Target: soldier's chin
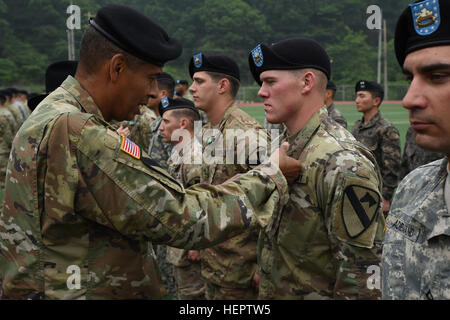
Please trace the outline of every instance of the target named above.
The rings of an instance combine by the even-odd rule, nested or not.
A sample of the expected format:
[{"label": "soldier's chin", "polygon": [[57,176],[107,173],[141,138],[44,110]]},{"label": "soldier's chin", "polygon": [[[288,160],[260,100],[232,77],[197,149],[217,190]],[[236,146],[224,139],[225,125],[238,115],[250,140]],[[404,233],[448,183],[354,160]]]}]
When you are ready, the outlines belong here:
[{"label": "soldier's chin", "polygon": [[420,147],[427,150],[437,152],[443,152],[445,151],[440,148],[440,142],[439,144],[440,139],[438,137],[434,137],[418,132],[416,134],[416,144]]}]

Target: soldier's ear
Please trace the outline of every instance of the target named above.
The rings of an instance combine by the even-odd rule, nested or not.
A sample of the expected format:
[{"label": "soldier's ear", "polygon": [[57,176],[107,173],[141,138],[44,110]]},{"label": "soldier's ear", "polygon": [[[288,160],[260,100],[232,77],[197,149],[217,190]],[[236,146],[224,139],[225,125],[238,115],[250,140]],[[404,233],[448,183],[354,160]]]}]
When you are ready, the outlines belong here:
[{"label": "soldier's ear", "polygon": [[302,93],[305,94],[309,92],[315,87],[316,83],[316,77],[314,73],[310,71],[308,71],[304,73],[302,77]]},{"label": "soldier's ear", "polygon": [[230,86],[230,83],[228,79],[227,78],[223,78],[218,81],[217,86],[219,93],[223,94],[223,93],[227,92]]},{"label": "soldier's ear", "polygon": [[109,75],[112,81],[115,82],[117,81],[120,75],[124,70],[127,66],[125,56],[121,53],[114,55],[109,61]]}]

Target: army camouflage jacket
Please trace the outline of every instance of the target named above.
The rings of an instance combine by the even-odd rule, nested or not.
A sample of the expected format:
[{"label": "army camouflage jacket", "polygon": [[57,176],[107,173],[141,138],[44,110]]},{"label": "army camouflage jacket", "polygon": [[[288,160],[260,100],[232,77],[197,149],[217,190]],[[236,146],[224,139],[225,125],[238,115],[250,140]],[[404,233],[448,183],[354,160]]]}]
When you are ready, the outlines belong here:
[{"label": "army camouflage jacket", "polygon": [[287,184],[280,171],[264,165],[220,186],[198,185],[185,189],[165,171],[153,165],[147,154],[130,141],[120,136],[108,127],[94,101],[75,79],[69,76],[58,89],[45,98],[20,129],[13,143],[6,181],[5,199],[0,217],[0,272],[1,286],[0,299],[151,299],[160,297],[159,280],[151,243],[198,249],[214,245],[238,234],[257,223],[265,227],[273,212],[281,209],[286,200]]},{"label": "army camouflage jacket", "polygon": [[385,221],[381,209],[381,179],[373,156],[368,149],[354,139],[349,132],[329,119],[326,107],[322,107],[309,121],[301,131],[286,139],[290,144],[289,155],[299,160],[302,164],[302,171],[298,180],[289,186],[290,200],[280,215],[274,215],[269,225],[260,235],[258,242],[258,262],[261,280],[259,299],[371,299],[380,298],[381,290],[367,286],[368,268],[374,266],[379,268],[383,230]]},{"label": "army camouflage jacket", "polygon": [[403,155],[402,154],[401,171],[399,177],[400,181],[410,172],[418,167],[442,158],[444,157],[444,154],[424,149],[418,146],[416,142],[416,134],[413,128],[409,127],[406,134],[406,138]]},{"label": "army camouflage jacket", "polygon": [[[224,164],[202,164],[201,182],[217,185],[231,178],[236,174],[246,172],[255,167],[262,159],[251,156],[265,152],[264,145],[258,138],[268,140],[266,131],[258,122],[234,105],[227,109],[222,120],[216,127],[217,135],[209,136],[206,132],[203,136],[203,149],[219,146],[217,151],[222,151]],[[218,286],[229,288],[251,288],[253,275],[257,269],[256,246],[259,230],[254,228],[227,241],[201,252],[202,276],[210,282]],[[238,134],[237,143],[232,146],[230,152],[234,157],[233,164],[227,164],[225,157],[228,145],[227,132],[231,133],[233,129],[244,132],[259,129],[258,133],[265,133],[250,139],[246,143],[244,134]],[[239,141],[245,142],[245,148],[239,152]],[[237,156],[241,154],[245,152],[244,161],[238,161]],[[213,129],[212,125],[209,123],[203,127],[204,130]],[[252,157],[256,162],[251,164]],[[217,138],[222,135],[223,139]]]},{"label": "army camouflage jacket", "polygon": [[347,122],[342,113],[337,109],[336,108],[334,104],[332,104],[327,110],[329,115],[331,118],[332,119],[341,125],[346,129],[347,129]]},{"label": "army camouflage jacket", "polygon": [[[182,155],[174,147],[172,150],[172,154],[168,162],[169,168],[168,172],[176,179],[186,188],[194,185],[200,183],[201,166],[192,162],[183,163]],[[177,267],[184,267],[188,266],[191,262],[187,257],[188,250],[171,247],[167,246],[167,254],[166,258],[168,262]]]},{"label": "army camouflage jacket", "polygon": [[11,123],[10,112],[5,107],[0,107],[0,168],[0,189],[3,190],[4,186],[8,161],[13,139],[15,135],[15,130]]},{"label": "army camouflage jacket", "polygon": [[450,271],[449,267],[450,255],[450,213],[445,203],[444,196],[444,187],[447,176],[448,161],[446,158],[422,166],[414,170],[406,176],[400,184],[394,197],[387,223],[383,247],[382,266],[382,299],[389,299],[414,300],[421,299],[450,299]]},{"label": "army camouflage jacket", "polygon": [[381,172],[383,185],[382,192],[383,198],[390,201],[399,182],[399,176],[401,161],[401,143],[398,129],[378,112],[367,124],[364,124],[364,118],[355,122],[352,133],[355,138],[369,148],[375,156],[376,160]]},{"label": "army camouflage jacket", "polygon": [[173,148],[171,144],[164,142],[160,133],[158,129],[162,121],[162,117],[158,116],[150,125],[150,140],[149,144],[148,153],[151,159],[157,162],[163,169],[168,170],[168,160],[171,154]]},{"label": "army camouflage jacket", "polygon": [[140,106],[140,114],[136,115],[134,119],[134,124],[130,130],[130,139],[137,144],[143,148],[143,150],[148,150],[152,133],[151,126],[152,122],[156,120],[157,117],[154,111],[149,108],[145,106]]}]

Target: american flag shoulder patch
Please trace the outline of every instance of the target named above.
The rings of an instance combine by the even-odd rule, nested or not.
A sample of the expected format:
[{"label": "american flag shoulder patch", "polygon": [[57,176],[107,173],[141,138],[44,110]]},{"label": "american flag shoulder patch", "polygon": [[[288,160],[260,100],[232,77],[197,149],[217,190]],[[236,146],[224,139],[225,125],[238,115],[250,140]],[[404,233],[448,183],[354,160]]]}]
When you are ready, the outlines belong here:
[{"label": "american flag shoulder patch", "polygon": [[139,160],[141,157],[141,150],[139,146],[127,138],[123,135],[122,136],[122,140],[121,147],[120,149],[126,153]]}]

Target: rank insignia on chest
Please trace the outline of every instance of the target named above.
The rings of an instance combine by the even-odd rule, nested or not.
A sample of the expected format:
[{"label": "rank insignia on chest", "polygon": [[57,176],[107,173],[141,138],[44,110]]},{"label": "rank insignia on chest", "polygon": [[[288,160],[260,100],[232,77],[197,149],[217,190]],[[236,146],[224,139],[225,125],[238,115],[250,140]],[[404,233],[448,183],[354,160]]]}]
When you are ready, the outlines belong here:
[{"label": "rank insignia on chest", "polygon": [[139,160],[141,157],[141,150],[139,146],[127,138],[123,135],[121,135],[122,137],[121,150],[133,157]]}]

